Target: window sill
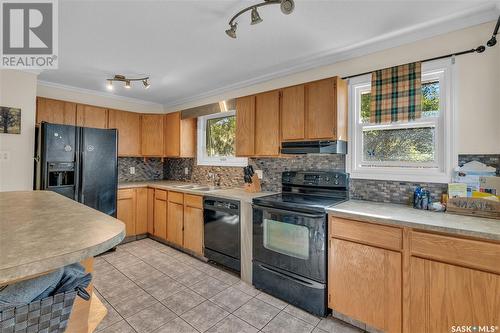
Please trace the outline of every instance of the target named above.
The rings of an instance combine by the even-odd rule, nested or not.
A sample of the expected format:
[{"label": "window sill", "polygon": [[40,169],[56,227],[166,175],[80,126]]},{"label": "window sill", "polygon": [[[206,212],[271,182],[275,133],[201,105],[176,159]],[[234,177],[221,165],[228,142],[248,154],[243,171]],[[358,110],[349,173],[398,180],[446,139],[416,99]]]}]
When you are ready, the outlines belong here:
[{"label": "window sill", "polygon": [[248,159],[246,158],[241,158],[241,161],[228,160],[224,161],[218,160],[199,160],[197,161],[197,165],[202,166],[210,166],[231,167],[246,167],[248,164]]}]

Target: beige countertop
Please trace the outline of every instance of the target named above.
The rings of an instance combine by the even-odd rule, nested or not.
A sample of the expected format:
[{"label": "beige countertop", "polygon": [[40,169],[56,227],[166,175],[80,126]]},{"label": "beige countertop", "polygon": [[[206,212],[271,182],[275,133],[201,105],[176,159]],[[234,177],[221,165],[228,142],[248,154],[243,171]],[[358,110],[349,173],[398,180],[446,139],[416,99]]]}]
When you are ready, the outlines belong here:
[{"label": "beige countertop", "polygon": [[0,285],[13,281],[39,274],[71,264],[104,252],[120,243],[125,235],[125,227],[123,223],[107,215],[53,192],[47,191],[24,191],[20,192],[0,192]]},{"label": "beige countertop", "polygon": [[439,212],[433,212],[415,209],[404,205],[372,202],[357,200],[350,200],[348,201],[328,208],[328,212],[333,215],[344,218],[349,218],[366,222],[373,222],[391,225],[404,226],[420,229],[448,233],[458,235],[474,237],[485,239],[500,241],[500,220],[484,218],[465,216]]},{"label": "beige countertop", "polygon": [[157,181],[149,181],[127,182],[119,182],[118,189],[144,187],[149,187],[162,189],[186,193],[205,196],[212,196],[251,203],[253,198],[274,194],[276,192],[265,192],[251,193],[247,192],[242,188],[219,188],[206,191],[201,191],[197,190],[180,188],[175,186],[182,185],[189,185],[190,183],[178,181],[161,180]]}]

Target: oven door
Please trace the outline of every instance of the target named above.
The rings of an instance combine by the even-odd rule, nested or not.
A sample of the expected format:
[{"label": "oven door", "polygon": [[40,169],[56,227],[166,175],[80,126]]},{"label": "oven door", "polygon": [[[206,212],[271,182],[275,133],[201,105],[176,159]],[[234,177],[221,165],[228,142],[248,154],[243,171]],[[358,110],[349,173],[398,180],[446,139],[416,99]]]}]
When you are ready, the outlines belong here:
[{"label": "oven door", "polygon": [[309,213],[285,210],[268,207],[253,205],[253,259],[265,264],[326,284],[326,225],[327,221],[325,213]]}]

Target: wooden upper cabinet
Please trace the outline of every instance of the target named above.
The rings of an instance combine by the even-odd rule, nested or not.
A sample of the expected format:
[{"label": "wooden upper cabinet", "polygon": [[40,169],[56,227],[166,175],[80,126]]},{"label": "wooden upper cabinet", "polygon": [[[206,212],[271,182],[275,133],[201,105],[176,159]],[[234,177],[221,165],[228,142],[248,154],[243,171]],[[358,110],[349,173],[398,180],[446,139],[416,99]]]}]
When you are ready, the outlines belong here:
[{"label": "wooden upper cabinet", "polygon": [[141,123],[140,114],[136,113],[110,109],[108,112],[108,128],[118,129],[118,156],[141,156],[141,131],[140,133]]},{"label": "wooden upper cabinet", "polygon": [[36,123],[37,126],[43,121],[50,123],[59,124],[72,125],[76,125],[76,103],[38,97],[37,100]]},{"label": "wooden upper cabinet", "polygon": [[165,115],[165,136],[164,149],[165,147],[164,155],[167,157],[195,157],[196,153],[196,118],[185,119],[181,119],[181,112],[176,112]]},{"label": "wooden upper cabinet", "polygon": [[305,85],[299,85],[297,86],[289,87],[282,90],[281,126],[281,132],[282,140],[301,140],[306,138],[305,133]]},{"label": "wooden upper cabinet", "polygon": [[247,96],[247,97],[236,98],[236,156],[250,156],[254,155],[255,149],[255,96]]},{"label": "wooden upper cabinet", "polygon": [[276,90],[269,92],[263,93],[256,95],[255,100],[255,150],[254,154],[257,156],[275,156],[279,155],[280,147],[279,121],[280,115],[280,92]]},{"label": "wooden upper cabinet", "polygon": [[94,106],[78,104],[77,107],[77,114],[76,112],[77,117],[76,122],[77,126],[96,128],[107,128],[108,118],[108,110],[104,108]]},{"label": "wooden upper cabinet", "polygon": [[334,99],[335,81],[333,78],[309,83],[306,86],[307,101],[306,120],[306,127],[307,137],[311,139],[328,139],[336,137],[336,123]]},{"label": "wooden upper cabinet", "polygon": [[164,153],[164,119],[165,119],[164,115],[141,115],[141,154],[144,156],[155,156],[162,157]]}]

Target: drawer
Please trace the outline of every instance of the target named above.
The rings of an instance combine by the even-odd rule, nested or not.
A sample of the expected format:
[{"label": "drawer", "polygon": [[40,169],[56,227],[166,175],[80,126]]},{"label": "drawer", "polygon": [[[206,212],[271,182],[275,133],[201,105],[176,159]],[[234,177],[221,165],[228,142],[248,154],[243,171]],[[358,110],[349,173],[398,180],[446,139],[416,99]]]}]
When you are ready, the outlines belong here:
[{"label": "drawer", "polygon": [[331,237],[354,241],[379,247],[398,251],[402,249],[402,229],[398,228],[350,220],[330,216],[329,235]]},{"label": "drawer", "polygon": [[497,273],[500,273],[500,244],[498,244],[473,240],[416,231],[410,232],[410,250],[412,255],[465,266],[489,271]]},{"label": "drawer", "polygon": [[167,200],[167,191],[163,190],[161,190],[155,189],[155,199],[165,201]]},{"label": "drawer", "polygon": [[129,199],[133,198],[135,191],[135,189],[119,189],[117,194],[117,198],[118,200],[125,199]]},{"label": "drawer", "polygon": [[187,206],[197,208],[203,209],[203,198],[202,196],[187,194],[185,194],[184,197],[184,204]]},{"label": "drawer", "polygon": [[177,192],[169,191],[168,200],[170,202],[181,204],[185,203],[184,202],[184,194],[179,192]]}]

